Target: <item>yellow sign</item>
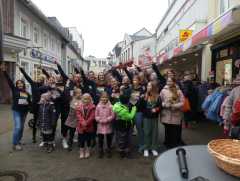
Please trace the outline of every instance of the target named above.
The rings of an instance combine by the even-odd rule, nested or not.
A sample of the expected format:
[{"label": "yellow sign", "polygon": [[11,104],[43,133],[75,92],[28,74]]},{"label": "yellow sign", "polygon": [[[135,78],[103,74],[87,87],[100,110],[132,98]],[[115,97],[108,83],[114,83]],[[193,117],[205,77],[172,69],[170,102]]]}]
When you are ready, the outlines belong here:
[{"label": "yellow sign", "polygon": [[185,41],[192,36],[192,30],[180,30],[180,42],[184,42]]}]

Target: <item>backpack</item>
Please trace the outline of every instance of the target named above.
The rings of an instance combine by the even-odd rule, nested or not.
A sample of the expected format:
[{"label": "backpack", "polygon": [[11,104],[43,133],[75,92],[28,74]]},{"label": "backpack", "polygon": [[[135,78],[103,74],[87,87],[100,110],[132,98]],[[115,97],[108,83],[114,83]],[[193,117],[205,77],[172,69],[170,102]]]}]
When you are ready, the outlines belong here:
[{"label": "backpack", "polygon": [[233,111],[231,117],[232,124],[235,126],[239,124],[237,123],[240,123],[240,98],[234,103],[233,107]]}]

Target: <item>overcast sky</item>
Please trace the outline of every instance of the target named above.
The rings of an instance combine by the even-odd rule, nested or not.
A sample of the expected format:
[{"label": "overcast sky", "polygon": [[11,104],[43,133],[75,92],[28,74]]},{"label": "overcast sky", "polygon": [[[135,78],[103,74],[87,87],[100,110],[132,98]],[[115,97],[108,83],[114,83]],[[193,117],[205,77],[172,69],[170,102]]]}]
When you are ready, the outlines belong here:
[{"label": "overcast sky", "polygon": [[31,0],[48,16],[56,16],[62,25],[66,27],[77,27],[79,32],[82,33],[85,43],[84,56],[92,55],[101,58],[105,58],[113,48],[117,42],[122,41],[125,33],[133,34],[145,26],[150,31],[154,33],[157,26],[167,9],[168,4],[168,0]]}]

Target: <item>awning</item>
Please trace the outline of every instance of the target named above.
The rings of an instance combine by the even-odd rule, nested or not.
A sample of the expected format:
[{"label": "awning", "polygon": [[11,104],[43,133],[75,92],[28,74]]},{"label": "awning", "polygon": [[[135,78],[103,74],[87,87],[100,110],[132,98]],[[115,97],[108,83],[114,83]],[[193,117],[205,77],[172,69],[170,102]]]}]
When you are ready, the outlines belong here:
[{"label": "awning", "polygon": [[188,52],[189,50],[190,52],[193,47],[203,44],[207,44],[210,40],[224,35],[225,34],[230,32],[238,27],[240,27],[240,6],[237,6],[230,9],[222,15],[217,18],[210,23],[198,32],[196,33],[190,38],[183,43],[179,44],[179,46],[174,48],[173,50],[160,56],[162,57],[159,59],[159,63],[163,63],[165,61],[174,57],[176,57]]}]

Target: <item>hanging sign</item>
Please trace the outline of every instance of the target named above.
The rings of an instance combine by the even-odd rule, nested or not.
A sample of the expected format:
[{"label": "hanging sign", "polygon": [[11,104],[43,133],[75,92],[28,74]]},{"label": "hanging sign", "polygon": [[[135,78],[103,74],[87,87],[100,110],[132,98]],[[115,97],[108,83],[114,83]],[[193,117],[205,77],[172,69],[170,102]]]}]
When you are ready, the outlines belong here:
[{"label": "hanging sign", "polygon": [[194,31],[191,30],[181,30],[179,31],[180,35],[179,33],[179,39],[180,43],[185,41],[192,36],[192,32]]}]

